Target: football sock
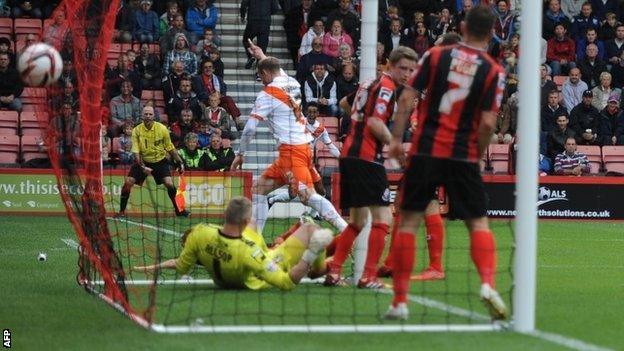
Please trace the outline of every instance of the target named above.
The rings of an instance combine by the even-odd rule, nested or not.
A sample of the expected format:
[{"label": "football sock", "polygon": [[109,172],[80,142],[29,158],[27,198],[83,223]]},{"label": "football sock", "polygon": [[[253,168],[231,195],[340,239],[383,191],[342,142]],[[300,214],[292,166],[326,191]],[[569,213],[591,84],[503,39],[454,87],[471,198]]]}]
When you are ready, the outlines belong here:
[{"label": "football sock", "polygon": [[429,267],[437,270],[441,272],[443,271],[442,262],[442,256],[443,252],[445,231],[444,224],[442,217],[439,213],[425,216],[425,220],[429,258]]},{"label": "football sock", "polygon": [[309,197],[307,205],[311,207],[315,210],[319,212],[322,217],[340,231],[344,231],[347,226],[347,222],[340,216],[330,201],[318,194],[314,194]]},{"label": "football sock", "polygon": [[484,230],[472,232],[470,236],[471,244],[470,248],[471,252],[471,257],[476,267],[481,279],[482,284],[487,283],[493,288],[495,287],[494,280],[496,268],[496,246],[492,232],[488,230]]},{"label": "football sock", "polygon": [[284,192],[280,192],[275,195],[268,198],[268,202],[272,205],[277,202],[288,202],[291,200],[289,195],[287,191],[282,191]]},{"label": "football sock", "polygon": [[[400,216],[395,216],[394,222],[390,234],[391,235],[390,242],[390,248],[394,245],[395,238],[398,231],[398,224],[400,220]],[[393,251],[390,249],[388,253],[383,265],[388,268],[391,269],[393,265]]]},{"label": "football sock", "polygon": [[176,192],[177,194],[177,189],[173,186],[169,187],[167,187],[167,192],[170,199],[173,205],[174,209],[176,213],[180,212],[178,208],[177,204],[175,200]]},{"label": "football sock", "polygon": [[120,198],[120,212],[124,212],[126,209],[130,194],[130,191],[126,190],[125,191],[125,186],[122,190]]},{"label": "football sock", "polygon": [[363,277],[366,278],[372,278],[376,277],[377,266],[383,252],[385,241],[385,237],[388,232],[389,226],[384,223],[372,223],[368,243],[368,247]]},{"label": "football sock", "polygon": [[329,264],[331,273],[340,273],[343,264],[353,245],[355,239],[357,235],[361,229],[352,224],[348,224],[344,231],[337,237],[336,242],[336,247],[331,263]]},{"label": "football sock", "polygon": [[262,235],[263,229],[267,220],[268,216],[268,209],[267,196],[258,194],[252,194],[252,219],[256,225],[256,232]]},{"label": "football sock", "polygon": [[392,274],[394,297],[392,304],[395,306],[399,303],[407,303],[407,295],[409,291],[410,279],[415,259],[415,235],[407,232],[398,232],[395,237],[391,250],[393,253],[393,261]]}]

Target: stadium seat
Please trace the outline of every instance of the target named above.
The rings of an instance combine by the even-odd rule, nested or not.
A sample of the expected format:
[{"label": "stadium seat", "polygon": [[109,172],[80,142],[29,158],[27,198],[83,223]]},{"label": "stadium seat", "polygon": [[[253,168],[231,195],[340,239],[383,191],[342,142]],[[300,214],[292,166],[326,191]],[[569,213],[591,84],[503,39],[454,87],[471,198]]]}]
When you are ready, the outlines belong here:
[{"label": "stadium seat", "polygon": [[0,163],[7,164],[16,164],[18,163],[20,143],[18,135],[0,135]]},{"label": "stadium seat", "polygon": [[590,174],[596,175],[601,171],[602,167],[602,156],[600,146],[580,145],[577,146],[577,151],[582,153],[586,155],[589,161],[590,165]]},{"label": "stadium seat", "polygon": [[[23,111],[20,115],[20,135],[36,135],[38,136],[42,135],[44,130],[45,130],[45,126],[40,123],[37,117],[37,113],[32,111]],[[43,120],[47,120],[47,113],[43,119]]]},{"label": "stadium seat", "polygon": [[0,135],[18,135],[19,127],[19,119],[17,111],[0,111]]},{"label": "stadium seat", "polygon": [[338,159],[337,159],[333,157],[317,157],[317,162],[320,168],[325,169],[333,169],[337,170],[338,168]]},{"label": "stadium seat", "polygon": [[47,93],[45,88],[25,87],[20,97],[23,104],[45,104],[47,100]]},{"label": "stadium seat", "polygon": [[14,30],[15,36],[18,41],[22,39],[29,34],[35,34],[41,37],[42,27],[42,21],[38,19],[29,19],[19,18],[14,20]]},{"label": "stadium seat", "polygon": [[47,153],[41,151],[38,142],[42,136],[39,135],[25,135],[21,137],[21,148],[22,158],[24,162],[28,161],[34,158],[47,157]]},{"label": "stadium seat", "polygon": [[14,31],[13,30],[13,20],[10,18],[0,18],[0,36],[3,36],[12,39]]},{"label": "stadium seat", "polygon": [[612,172],[624,174],[624,146],[602,146],[602,162],[603,160],[605,170],[607,173]]},{"label": "stadium seat", "polygon": [[510,145],[506,144],[490,144],[488,147],[488,156],[489,164],[494,174],[509,174],[509,159]]},{"label": "stadium seat", "polygon": [[318,117],[319,121],[320,122],[324,125],[327,130],[329,134],[333,134],[336,135],[338,134],[339,126],[338,119],[335,117],[330,116],[327,116],[323,117]]},{"label": "stadium seat", "polygon": [[142,100],[153,100],[154,98],[154,90],[142,90],[141,99]]},{"label": "stadium seat", "polygon": [[160,119],[160,122],[163,124],[167,125],[169,124],[168,115],[163,113],[159,115]]}]

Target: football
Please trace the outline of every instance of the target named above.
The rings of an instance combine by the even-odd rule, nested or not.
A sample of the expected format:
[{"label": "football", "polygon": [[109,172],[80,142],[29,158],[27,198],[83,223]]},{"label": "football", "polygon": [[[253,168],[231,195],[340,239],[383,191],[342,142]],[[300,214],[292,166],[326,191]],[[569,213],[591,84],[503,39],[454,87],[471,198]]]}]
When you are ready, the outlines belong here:
[{"label": "football", "polygon": [[21,78],[25,85],[33,87],[41,87],[53,84],[57,81],[61,74],[62,70],[62,59],[58,51],[53,47],[44,43],[37,43],[26,47],[20,56],[17,63],[17,67],[20,74]]}]

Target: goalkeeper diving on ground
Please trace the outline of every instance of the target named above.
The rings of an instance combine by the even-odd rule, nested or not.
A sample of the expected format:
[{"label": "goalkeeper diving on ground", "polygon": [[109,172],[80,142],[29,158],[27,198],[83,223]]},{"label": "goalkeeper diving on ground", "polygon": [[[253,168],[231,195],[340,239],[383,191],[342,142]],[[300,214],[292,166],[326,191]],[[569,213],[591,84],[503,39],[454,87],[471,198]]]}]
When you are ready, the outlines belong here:
[{"label": "goalkeeper diving on ground", "polygon": [[207,224],[199,224],[187,230],[182,237],[182,251],[178,257],[157,264],[145,266],[135,266],[132,270],[150,272],[160,269],[175,269],[180,274],[187,274],[192,270],[197,262],[204,266],[217,286],[223,288],[256,290],[274,287],[284,290],[292,290],[301,279],[307,276],[319,276],[325,273],[325,248],[331,241],[333,236],[331,231],[310,223],[303,224],[287,239],[281,244],[269,250],[261,235],[256,232],[251,221],[251,201],[242,197],[237,197],[230,200],[225,211],[225,222],[223,227]]}]

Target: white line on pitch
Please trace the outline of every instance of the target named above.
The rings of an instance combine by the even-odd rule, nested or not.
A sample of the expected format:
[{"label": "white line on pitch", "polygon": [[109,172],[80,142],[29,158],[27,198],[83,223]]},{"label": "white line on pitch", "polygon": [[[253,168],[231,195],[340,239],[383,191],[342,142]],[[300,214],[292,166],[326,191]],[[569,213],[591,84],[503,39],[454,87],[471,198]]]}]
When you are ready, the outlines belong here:
[{"label": "white line on pitch", "polygon": [[61,242],[62,240],[69,248],[73,249],[77,249],[79,245],[78,244],[75,240],[68,238],[61,238]]},{"label": "white line on pitch", "polygon": [[582,351],[613,351],[612,349],[606,348],[592,344],[586,342],[581,340],[576,339],[553,333],[538,330],[526,334],[534,337],[570,348],[575,350]]},{"label": "white line on pitch", "polygon": [[177,237],[181,237],[181,234],[177,232],[164,228],[160,228],[160,227],[144,223],[135,222],[127,219],[108,217],[107,219],[115,221],[118,221],[122,223],[126,223],[155,230],[163,233]]}]

